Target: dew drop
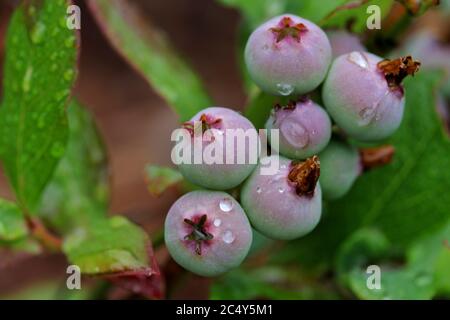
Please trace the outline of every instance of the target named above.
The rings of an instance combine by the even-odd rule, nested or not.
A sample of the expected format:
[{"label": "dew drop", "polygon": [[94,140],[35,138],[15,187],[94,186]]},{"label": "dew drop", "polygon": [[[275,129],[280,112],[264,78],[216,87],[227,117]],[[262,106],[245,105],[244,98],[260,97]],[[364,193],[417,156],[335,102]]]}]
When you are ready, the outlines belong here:
[{"label": "dew drop", "polygon": [[214,226],[219,227],[221,225],[222,221],[220,219],[216,218],[213,222]]},{"label": "dew drop", "polygon": [[294,87],[292,86],[293,85],[280,83],[276,85],[278,93],[283,96],[287,96],[291,94],[294,90]]},{"label": "dew drop", "polygon": [[235,237],[233,233],[229,230],[228,230],[223,234],[222,239],[225,243],[230,244],[235,240]]},{"label": "dew drop", "polygon": [[360,126],[365,126],[371,123],[374,118],[375,118],[376,114],[376,108],[372,107],[368,107],[361,110],[359,113],[360,118],[358,122]]},{"label": "dew drop", "polygon": [[367,69],[369,66],[368,62],[365,56],[359,52],[355,51],[353,52],[351,52],[348,56],[348,60],[353,63],[357,65],[362,68]]},{"label": "dew drop", "polygon": [[68,48],[71,48],[73,45],[75,41],[75,37],[74,36],[70,36],[70,37],[66,39],[64,43],[66,44],[64,45]]},{"label": "dew drop", "polygon": [[257,187],[256,190],[256,191],[259,195],[262,191],[262,188],[261,187]]},{"label": "dew drop", "polygon": [[64,146],[60,143],[54,143],[51,149],[51,155],[56,158],[58,158],[64,155],[65,150]]},{"label": "dew drop", "polygon": [[52,64],[50,68],[51,71],[54,72],[58,70],[58,65],[56,64]]},{"label": "dew drop", "polygon": [[68,69],[64,74],[64,79],[67,81],[69,81],[73,79],[74,75],[74,71],[72,69]]},{"label": "dew drop", "polygon": [[33,68],[30,66],[29,66],[26,71],[23,80],[22,85],[22,89],[24,92],[28,92],[30,91],[32,78],[33,72]]},{"label": "dew drop", "polygon": [[278,188],[278,192],[282,194],[282,192],[283,194],[285,190],[283,189],[285,188],[280,187]]},{"label": "dew drop", "polygon": [[309,135],[306,128],[301,124],[298,121],[287,118],[281,123],[280,128],[281,133],[288,142],[293,146],[297,148],[303,148],[309,144]]},{"label": "dew drop", "polygon": [[31,32],[31,40],[34,44],[38,44],[42,42],[43,40],[45,35],[46,27],[42,22],[38,21],[34,26]]},{"label": "dew drop", "polygon": [[233,208],[233,204],[232,200],[228,198],[225,198],[221,200],[219,204],[220,209],[224,212],[230,212]]}]

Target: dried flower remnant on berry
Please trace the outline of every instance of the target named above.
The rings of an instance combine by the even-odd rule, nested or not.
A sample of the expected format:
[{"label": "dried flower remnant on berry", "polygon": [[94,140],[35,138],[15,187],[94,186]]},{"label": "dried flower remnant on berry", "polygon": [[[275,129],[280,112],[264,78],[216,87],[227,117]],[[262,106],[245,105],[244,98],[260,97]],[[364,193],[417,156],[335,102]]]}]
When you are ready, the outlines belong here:
[{"label": "dried flower remnant on berry", "polygon": [[404,78],[410,75],[412,76],[418,71],[421,64],[420,62],[415,60],[410,56],[402,57],[394,60],[388,60],[388,59],[381,61],[377,64],[378,68],[383,72],[389,87],[394,89],[399,88]]},{"label": "dried flower remnant on berry", "polygon": [[302,162],[293,161],[291,165],[292,167],[288,175],[289,181],[295,186],[297,195],[304,196],[313,197],[315,188],[320,175],[320,162],[318,156],[314,156],[309,158]]},{"label": "dried flower remnant on berry", "polygon": [[186,235],[184,239],[190,241],[194,241],[195,243],[195,251],[197,255],[201,255],[201,252],[202,242],[211,240],[213,239],[213,235],[205,230],[205,226],[207,218],[207,215],[202,215],[197,223],[189,219],[185,218],[184,221],[187,224],[192,227],[192,231],[190,234]]},{"label": "dried flower remnant on berry", "polygon": [[299,23],[295,24],[293,20],[289,17],[283,17],[279,22],[277,27],[270,28],[270,31],[272,31],[276,37],[276,41],[277,43],[281,41],[287,37],[291,37],[300,43],[301,33],[308,31],[307,27],[303,23]]},{"label": "dried flower remnant on berry", "polygon": [[189,121],[182,123],[182,127],[190,132],[191,136],[193,136],[195,131],[195,125],[201,125],[201,132],[204,133],[208,130],[214,128],[220,123],[221,123],[222,119],[218,118],[214,118],[206,114],[202,114],[199,120],[197,121]]},{"label": "dried flower remnant on berry", "polygon": [[395,148],[391,145],[386,145],[382,146],[369,148],[363,148],[359,150],[362,165],[364,170],[366,171],[376,167],[383,166],[391,162],[395,153]]}]

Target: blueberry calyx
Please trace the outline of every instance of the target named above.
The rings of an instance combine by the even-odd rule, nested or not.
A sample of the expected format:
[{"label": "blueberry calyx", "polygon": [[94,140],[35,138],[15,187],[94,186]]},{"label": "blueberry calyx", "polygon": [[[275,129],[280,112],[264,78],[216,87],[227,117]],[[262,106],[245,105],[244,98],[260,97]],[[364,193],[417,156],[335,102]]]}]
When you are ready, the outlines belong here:
[{"label": "blueberry calyx", "polygon": [[314,156],[309,158],[304,161],[299,162],[294,160],[291,164],[291,169],[288,175],[289,180],[295,187],[297,195],[302,196],[313,197],[315,188],[320,175],[320,162],[318,156]]},{"label": "blueberry calyx", "polygon": [[302,23],[300,23],[294,24],[294,21],[289,17],[283,17],[279,22],[277,27],[270,28],[270,32],[271,30],[276,36],[276,43],[280,43],[279,42],[287,37],[291,37],[293,38],[298,42],[300,42],[300,38],[301,32],[303,32],[308,31],[307,27]]},{"label": "blueberry calyx", "polygon": [[208,241],[213,239],[213,235],[205,230],[205,224],[207,219],[207,215],[202,215],[197,223],[189,219],[185,218],[184,222],[193,228],[192,232],[190,234],[186,235],[184,239],[187,240],[196,242],[195,243],[195,251],[197,255],[201,255],[201,250],[202,242],[204,241]]},{"label": "blueberry calyx", "polygon": [[402,57],[392,60],[388,59],[381,61],[377,64],[378,68],[382,71],[384,75],[389,87],[393,89],[400,88],[403,79],[409,75],[413,76],[419,69],[421,64],[419,61],[415,60],[410,56]]}]

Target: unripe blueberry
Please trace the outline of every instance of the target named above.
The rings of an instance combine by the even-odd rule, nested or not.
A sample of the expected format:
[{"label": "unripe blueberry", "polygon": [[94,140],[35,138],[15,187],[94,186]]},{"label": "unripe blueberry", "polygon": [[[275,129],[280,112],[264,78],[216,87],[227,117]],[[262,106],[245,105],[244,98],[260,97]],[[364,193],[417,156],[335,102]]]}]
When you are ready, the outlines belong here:
[{"label": "unripe blueberry", "polygon": [[[190,120],[182,125],[191,132],[192,147],[194,144],[194,126],[201,124],[200,137],[202,140],[203,152],[208,147],[215,148],[219,153],[220,163],[207,163],[204,159],[198,164],[194,162],[194,152],[192,152],[190,163],[183,163],[178,165],[179,170],[188,181],[205,188],[219,190],[226,190],[237,186],[247,178],[256,166],[256,159],[251,162],[250,149],[246,144],[245,150],[238,148],[238,141],[235,141],[233,149],[228,150],[226,146],[226,140],[229,133],[233,130],[242,129],[242,132],[249,130],[254,130],[255,137],[257,133],[252,123],[246,118],[240,114],[228,108],[216,107],[211,107],[201,111]],[[227,162],[227,154],[233,152],[234,156],[232,163]],[[238,161],[240,156],[244,156],[244,163]]]},{"label": "unripe blueberry", "polygon": [[252,230],[249,222],[239,203],[226,193],[222,192],[201,190],[203,191],[194,191],[184,195],[175,202],[170,209],[165,221],[165,243],[170,254],[176,262],[191,272],[204,276],[216,276],[240,265],[249,251],[252,241]]},{"label": "unripe blueberry", "polygon": [[271,19],[260,26],[250,35],[245,50],[245,61],[250,75],[254,82],[266,92],[276,95],[304,94],[313,90],[323,81],[331,61],[331,47],[326,35],[317,25],[303,18],[290,14],[286,14]]},{"label": "unripe blueberry", "polygon": [[322,94],[324,104],[330,115],[339,127],[354,139],[367,142],[381,140],[393,134],[400,125],[403,116],[404,102],[404,90],[401,84],[403,78],[416,72],[420,64],[409,56],[395,60],[383,60],[378,56],[365,52],[356,52],[345,54],[337,58],[333,63],[323,87]]},{"label": "unripe blueberry", "polygon": [[362,171],[362,166],[358,150],[355,148],[342,142],[333,139],[326,148],[320,154],[321,169],[320,182],[324,198],[330,200],[339,198],[345,195],[350,189],[355,181]]},{"label": "unripe blueberry", "polygon": [[[269,141],[271,137],[270,129],[279,129],[279,153],[291,159],[304,159],[318,153],[324,149],[330,140],[331,134],[331,122],[329,117],[325,110],[309,99],[305,99],[295,102],[291,102],[286,106],[277,105],[273,110],[266,124]],[[277,148],[273,144],[272,148]]]},{"label": "unripe blueberry", "polygon": [[241,203],[254,228],[266,236],[275,239],[288,240],[300,237],[308,233],[314,229],[320,220],[321,214],[322,199],[320,186],[317,182],[320,172],[320,164],[316,156],[310,158],[303,162],[296,162],[280,156],[273,155],[260,161],[263,163],[267,161],[279,161],[279,171],[273,175],[262,175],[259,166],[245,183],[241,192]]},{"label": "unripe blueberry", "polygon": [[327,30],[326,33],[331,45],[333,58],[336,58],[344,54],[349,53],[355,51],[366,51],[366,50],[358,36],[349,32],[345,30]]}]

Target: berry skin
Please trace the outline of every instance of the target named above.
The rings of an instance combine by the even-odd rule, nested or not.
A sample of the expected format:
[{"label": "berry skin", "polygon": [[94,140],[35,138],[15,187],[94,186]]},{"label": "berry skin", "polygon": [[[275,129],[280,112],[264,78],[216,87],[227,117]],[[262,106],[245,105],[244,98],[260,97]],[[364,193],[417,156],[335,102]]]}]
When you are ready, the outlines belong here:
[{"label": "berry skin", "polygon": [[327,30],[326,33],[330,42],[332,50],[333,59],[338,57],[344,54],[349,53],[355,51],[366,51],[366,50],[358,36],[355,35],[345,30]]},{"label": "berry skin", "polygon": [[275,95],[305,94],[316,88],[324,79],[331,61],[331,46],[325,33],[317,25],[303,18],[290,14],[286,14],[271,19],[260,26],[250,35],[245,50],[245,62],[250,75],[253,80],[262,90]]},{"label": "berry skin", "polygon": [[334,140],[332,140],[326,148],[320,154],[321,169],[320,182],[324,198],[330,200],[338,199],[346,194],[351,188],[353,184],[362,171],[362,166],[359,153],[357,149],[342,142]]},{"label": "berry skin", "polygon": [[420,64],[409,56],[395,60],[383,60],[378,56],[365,52],[354,52],[340,56],[333,62],[322,90],[322,95],[325,106],[330,115],[339,127],[350,136],[357,140],[365,142],[379,141],[388,137],[394,133],[400,125],[403,116],[404,104],[404,91],[401,81],[408,75],[412,75],[417,71]]},{"label": "berry skin", "polygon": [[240,265],[249,251],[252,241],[252,230],[246,215],[238,202],[225,192],[200,190],[191,192],[178,199],[171,207],[165,221],[165,243],[170,254],[175,261],[186,269],[201,276],[216,276]]},{"label": "berry skin", "polygon": [[[256,166],[256,158],[253,164],[249,160],[249,148],[245,148],[245,163],[241,164],[238,163],[238,149],[236,143],[234,146],[235,162],[226,164],[226,158],[227,152],[225,140],[227,136],[227,129],[256,130],[251,122],[243,116],[231,109],[219,107],[211,107],[201,111],[190,120],[182,125],[189,130],[193,130],[194,120],[202,124],[203,129],[215,129],[221,136],[223,141],[223,145],[219,145],[220,150],[223,152],[222,163],[213,163],[209,164],[204,162],[195,165],[192,151],[192,160],[190,164],[182,164],[178,165],[179,170],[188,181],[205,188],[217,190],[227,190],[235,187],[244,181],[250,174]],[[203,139],[203,150],[209,145],[215,143],[221,143],[217,140],[210,141],[204,134]]]},{"label": "berry skin", "polygon": [[282,107],[278,105],[273,109],[271,115],[266,123],[266,128],[268,131],[268,138],[270,142],[270,129],[279,129],[279,153],[291,159],[304,159],[320,152],[326,147],[331,137],[331,122],[329,117],[325,110],[310,100],[307,99],[296,102],[292,102],[286,106]]},{"label": "berry skin", "polygon": [[317,181],[319,176],[320,166],[317,157],[308,158],[305,162],[297,163],[281,156],[273,155],[263,161],[279,159],[279,171],[274,175],[262,175],[258,167],[245,183],[241,192],[241,203],[253,226],[257,231],[270,238],[284,240],[291,240],[305,235],[314,229],[320,220],[322,202],[321,189]]}]

